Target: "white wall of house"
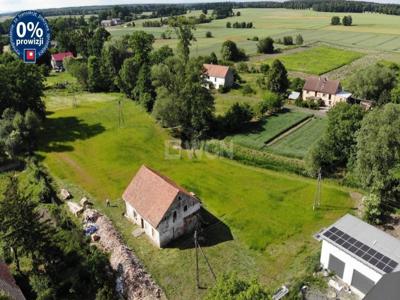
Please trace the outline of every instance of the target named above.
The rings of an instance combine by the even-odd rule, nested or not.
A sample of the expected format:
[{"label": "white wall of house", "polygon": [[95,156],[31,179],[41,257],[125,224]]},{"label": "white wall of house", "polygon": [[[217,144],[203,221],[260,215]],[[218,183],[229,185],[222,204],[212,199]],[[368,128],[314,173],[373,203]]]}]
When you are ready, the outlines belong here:
[{"label": "white wall of house", "polygon": [[[130,203],[126,202],[126,217],[131,220],[144,229],[145,234],[150,238],[153,243],[159,247],[163,247],[164,246],[173,240],[194,230],[197,220],[195,214],[199,211],[201,204],[185,194],[179,193],[173,204],[171,206],[156,229],[140,215]],[[142,219],[143,221],[143,228],[142,225]]]},{"label": "white wall of house", "polygon": [[213,84],[213,86],[217,89],[218,89],[222,86],[228,87],[232,87],[234,80],[233,74],[231,70],[230,69],[227,73],[226,77],[217,77],[209,76],[207,79],[208,82]]},{"label": "white wall of house", "polygon": [[[324,268],[328,270],[329,262],[329,258],[331,254],[345,263],[344,273],[342,280],[347,284],[351,286],[354,269],[359,272],[371,280],[377,283],[382,276],[381,274],[376,271],[360,261],[351,256],[337,247],[324,240],[322,242],[321,256],[320,261]],[[365,295],[363,293],[352,286],[352,291],[362,297]]]},{"label": "white wall of house", "polygon": [[148,222],[132,207],[130,203],[126,202],[125,201],[126,207],[126,217],[135,223],[144,230],[145,234],[149,237],[152,242],[159,247],[160,247],[160,239],[159,232]]},{"label": "white wall of house", "polygon": [[303,90],[302,96],[303,100],[306,100],[312,98],[319,98],[323,100],[326,107],[331,107],[335,105],[340,102],[346,102],[348,98],[342,97],[338,94],[331,94],[323,93],[312,91]]}]

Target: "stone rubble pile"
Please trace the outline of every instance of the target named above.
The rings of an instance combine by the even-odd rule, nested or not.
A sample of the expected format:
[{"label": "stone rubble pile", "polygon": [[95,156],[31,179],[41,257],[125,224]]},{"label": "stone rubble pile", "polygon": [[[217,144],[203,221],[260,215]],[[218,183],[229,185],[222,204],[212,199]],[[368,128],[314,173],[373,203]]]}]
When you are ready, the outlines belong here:
[{"label": "stone rubble pile", "polygon": [[120,235],[116,230],[109,218],[101,214],[97,210],[91,209],[86,209],[83,214],[84,222],[86,224],[95,224],[98,228],[97,232],[95,233],[97,242],[96,243],[100,248],[106,252],[110,253],[110,263],[112,267],[118,274],[117,285],[117,290],[123,295],[125,299],[134,300],[143,299],[147,300],[160,299],[166,299],[166,297],[161,289],[152,278],[150,274],[146,272],[139,260],[129,248],[124,244]]}]

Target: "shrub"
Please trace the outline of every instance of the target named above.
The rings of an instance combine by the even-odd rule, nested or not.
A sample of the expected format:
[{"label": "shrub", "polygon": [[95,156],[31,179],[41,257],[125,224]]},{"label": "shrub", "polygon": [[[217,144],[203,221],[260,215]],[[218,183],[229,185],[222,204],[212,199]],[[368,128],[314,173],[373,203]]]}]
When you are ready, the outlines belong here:
[{"label": "shrub", "polygon": [[232,61],[239,61],[245,59],[246,57],[244,50],[240,49],[238,49],[236,43],[232,42],[234,41],[227,40],[222,44],[221,51],[222,58],[223,60]]},{"label": "shrub", "polygon": [[247,64],[244,62],[240,62],[237,66],[237,70],[240,72],[249,72],[249,68]]},{"label": "shrub", "polygon": [[254,94],[255,92],[251,87],[250,85],[244,85],[242,89],[242,93],[243,95],[247,95]]},{"label": "shrub", "polygon": [[259,40],[258,36],[254,36],[252,39],[252,41],[259,41]]},{"label": "shrub", "polygon": [[205,35],[207,39],[208,38],[212,38],[213,36],[212,37],[212,32],[208,31],[207,31]]},{"label": "shrub", "polygon": [[282,97],[278,94],[268,91],[264,94],[262,101],[257,105],[257,107],[256,112],[259,117],[263,116],[266,112],[270,112],[273,113],[278,111],[282,108],[283,104],[283,100]]},{"label": "shrub", "polygon": [[340,25],[340,18],[337,16],[333,16],[331,19],[331,25]]},{"label": "shrub", "polygon": [[270,54],[274,52],[274,47],[273,43],[274,43],[273,39],[269,37],[262,39],[258,42],[257,47],[259,53],[261,53]]},{"label": "shrub", "polygon": [[253,111],[250,106],[246,103],[242,104],[238,103],[235,103],[230,107],[226,113],[223,118],[223,127],[225,131],[230,132],[234,132],[238,131],[243,128],[244,125],[251,121],[254,115]]},{"label": "shrub", "polygon": [[285,36],[283,39],[283,44],[286,45],[293,45],[293,38],[290,36]]},{"label": "shrub", "polygon": [[298,77],[296,77],[290,81],[290,89],[293,91],[301,92],[306,81]]},{"label": "shrub", "polygon": [[267,74],[270,68],[271,67],[267,64],[261,64],[260,69],[261,73],[266,74]]},{"label": "shrub", "polygon": [[231,22],[227,22],[226,24],[226,28],[231,28],[232,27]]},{"label": "shrub", "polygon": [[371,194],[363,198],[364,210],[364,212],[363,219],[369,223],[376,224],[381,224],[383,215],[382,217],[382,211],[380,208],[381,204],[381,200],[378,195],[372,194]]},{"label": "shrub", "polygon": [[296,42],[295,40],[296,45],[302,45],[304,41],[302,35],[298,34],[296,37]]},{"label": "shrub", "polygon": [[352,18],[349,14],[349,16],[344,16],[342,19],[342,24],[345,26],[351,26],[352,24]]}]

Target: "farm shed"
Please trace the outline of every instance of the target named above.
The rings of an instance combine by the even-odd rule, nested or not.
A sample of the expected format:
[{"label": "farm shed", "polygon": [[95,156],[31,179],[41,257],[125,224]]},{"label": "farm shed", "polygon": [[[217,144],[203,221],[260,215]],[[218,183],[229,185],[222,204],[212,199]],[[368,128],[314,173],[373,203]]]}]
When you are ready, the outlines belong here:
[{"label": "farm shed", "polygon": [[201,206],[200,201],[190,193],[178,185],[168,178],[149,168],[143,165],[139,170],[125,191],[122,197],[126,205],[126,217],[140,226],[151,240],[155,244],[159,247],[163,247],[171,241],[179,237],[192,231],[196,225],[197,221],[197,215]]},{"label": "farm shed", "polygon": [[303,100],[314,99],[321,99],[327,107],[331,107],[335,105],[340,102],[346,102],[351,98],[351,93],[343,91],[339,80],[330,80],[325,77],[319,77],[311,76],[313,77],[308,77],[303,87]]},{"label": "farm shed", "polygon": [[400,240],[399,240],[351,215],[347,214],[321,233],[322,245],[321,256],[320,260],[323,267],[335,273],[342,281],[350,286],[354,292],[360,296],[367,294],[384,275],[393,272],[400,271]]},{"label": "farm shed", "polygon": [[63,63],[64,59],[72,57],[74,57],[72,53],[70,52],[60,52],[62,53],[58,53],[51,55],[51,64],[53,69],[62,69],[63,67]]},{"label": "farm shed", "polygon": [[203,64],[207,78],[206,78],[209,83],[213,85],[216,89],[218,89],[222,86],[223,87],[228,87],[228,88],[232,86],[234,82],[234,78],[232,70],[227,66],[219,65],[207,64]]},{"label": "farm shed", "polygon": [[8,267],[4,262],[0,261],[0,291],[2,291],[12,299],[15,300],[25,300],[25,298],[22,292],[18,286],[17,285]]}]

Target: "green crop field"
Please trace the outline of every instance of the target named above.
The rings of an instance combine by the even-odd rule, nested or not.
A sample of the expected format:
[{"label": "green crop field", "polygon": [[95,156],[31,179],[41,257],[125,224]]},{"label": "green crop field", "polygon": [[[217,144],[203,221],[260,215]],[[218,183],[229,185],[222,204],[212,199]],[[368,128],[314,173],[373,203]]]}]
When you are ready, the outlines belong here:
[{"label": "green crop field", "polygon": [[[362,54],[354,51],[340,49],[324,46],[318,46],[296,53],[284,55],[279,55],[277,58],[282,61],[287,69],[291,71],[296,71],[311,74],[320,75],[348,64],[357,59],[363,56]],[[271,64],[272,60],[269,59],[264,62]]]},{"label": "green crop field", "polygon": [[243,146],[259,150],[263,149],[268,141],[273,138],[277,136],[295,124],[305,119],[311,115],[303,112],[295,111],[289,111],[287,112],[269,116],[262,120],[260,124],[249,129],[247,133],[236,134],[232,137],[227,138],[240,145]]},{"label": "green crop field", "polygon": [[[51,97],[46,98],[47,106],[54,109],[44,124],[47,134],[40,139],[38,155],[56,178],[59,185],[68,187],[78,201],[82,195],[88,195],[98,209],[108,214],[127,242],[171,299],[199,299],[207,291],[195,289],[195,260],[191,237],[160,251],[144,237],[134,238],[131,231],[136,227],[122,216],[124,209],[121,194],[140,166],[146,164],[160,171],[199,196],[205,208],[223,223],[209,228],[205,233],[206,243],[204,250],[216,274],[235,270],[240,276],[249,278],[256,277],[266,286],[274,288],[301,274],[307,257],[318,252],[319,245],[311,235],[335,220],[350,210],[353,205],[347,190],[324,180],[322,206],[316,213],[311,209],[315,190],[314,180],[247,166],[225,159],[198,152],[196,159],[190,159],[187,152],[183,152],[181,157],[165,146],[170,137],[141,107],[129,100],[123,101],[125,122],[122,126],[118,127],[118,94],[91,94],[99,97],[97,102],[90,98],[86,102],[84,94],[77,108],[66,107],[64,101],[60,105]],[[209,288],[213,283],[204,261],[200,261],[201,284]],[[113,207],[106,208],[105,198],[111,199]],[[66,103],[71,103],[73,99],[65,99]]]},{"label": "green crop field", "polygon": [[[334,46],[340,46],[348,48],[357,48],[384,51],[395,51],[400,52],[400,17],[380,14],[364,13],[351,13],[354,26],[349,27],[339,26],[330,26],[331,15],[345,16],[343,13],[327,13],[308,10],[264,9],[240,9],[242,16],[212,21],[211,23],[199,25],[195,33],[197,40],[192,47],[192,55],[207,55],[212,51],[219,54],[221,45],[227,38],[234,41],[249,54],[256,54],[256,42],[246,40],[255,36],[261,37],[271,36],[275,38],[281,38],[286,35],[293,35],[302,34],[306,44],[318,42],[328,43]],[[155,47],[167,44],[175,47],[177,42],[173,33],[171,40],[160,40],[161,33],[171,29],[165,28],[142,28],[142,21],[137,21],[134,28],[119,26],[113,27],[108,29],[114,37],[120,37],[135,30],[144,30],[155,35],[157,39]],[[255,29],[230,29],[225,27],[227,22],[253,22]],[[205,38],[206,31],[211,31],[214,38]],[[190,14],[200,14],[198,11]]]},{"label": "green crop field", "polygon": [[327,125],[327,118],[314,118],[305,124],[301,127],[275,143],[267,147],[267,150],[282,155],[294,157],[299,158],[303,158],[307,153],[310,147],[320,138],[324,131]]}]

